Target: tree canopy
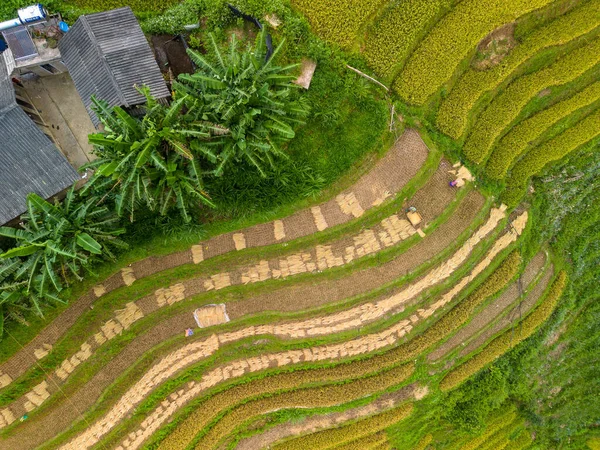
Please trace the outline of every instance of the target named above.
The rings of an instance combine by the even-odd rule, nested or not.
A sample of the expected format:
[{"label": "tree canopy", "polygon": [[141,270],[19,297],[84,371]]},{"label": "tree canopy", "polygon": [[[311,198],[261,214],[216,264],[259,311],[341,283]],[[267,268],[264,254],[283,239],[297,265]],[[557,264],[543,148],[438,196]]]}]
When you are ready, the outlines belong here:
[{"label": "tree canopy", "polygon": [[213,173],[218,176],[223,174],[229,164],[246,161],[264,176],[264,165],[274,166],[275,158],[287,156],[281,146],[295,136],[294,126],[302,124],[310,109],[302,97],[296,98],[293,91],[298,87],[290,82],[296,77],[292,72],[299,64],[279,66],[275,62],[282,51],[283,40],[268,58],[266,42],[266,34],[263,30],[257,37],[255,48],[240,49],[234,33],[231,37],[229,50],[223,54],[213,34],[208,34],[214,61],[189,48],[188,53],[199,69],[193,74],[182,74],[174,85],[175,94],[187,107],[185,118],[186,123],[199,124],[210,136],[209,140],[202,137],[191,142],[191,149],[198,152],[215,165]]}]

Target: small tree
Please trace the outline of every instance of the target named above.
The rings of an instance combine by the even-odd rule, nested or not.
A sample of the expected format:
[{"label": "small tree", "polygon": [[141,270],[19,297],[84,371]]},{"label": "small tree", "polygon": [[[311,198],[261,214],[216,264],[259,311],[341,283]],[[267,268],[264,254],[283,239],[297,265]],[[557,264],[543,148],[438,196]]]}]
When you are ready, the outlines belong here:
[{"label": "small tree", "polygon": [[108,189],[115,198],[117,214],[121,215],[127,210],[131,222],[140,204],[145,204],[150,210],[159,212],[164,216],[173,206],[177,208],[186,221],[191,221],[189,210],[199,203],[214,206],[203,189],[201,171],[198,161],[189,149],[187,143],[188,138],[210,138],[209,134],[193,124],[184,129],[180,125],[180,114],[186,100],[184,96],[167,107],[158,103],[151,95],[148,88],[144,87],[139,89],[146,97],[145,113],[141,120],[133,117],[120,107],[110,108],[106,102],[93,98],[94,109],[105,128],[104,132],[90,135],[89,140],[94,146],[94,152],[99,158],[83,167],[97,170],[88,184],[83,188],[84,192],[92,189],[103,190],[102,186]]},{"label": "small tree", "polygon": [[240,51],[233,33],[229,49],[225,55],[221,53],[213,35],[209,34],[215,59],[214,64],[197,52],[189,49],[188,53],[199,69],[192,75],[182,74],[174,85],[175,91],[187,107],[186,120],[197,125],[202,123],[202,128],[211,135],[210,140],[202,138],[191,142],[191,149],[200,152],[210,161],[216,164],[214,175],[221,176],[229,163],[245,160],[258,169],[264,177],[263,165],[274,165],[274,157],[286,156],[280,147],[295,136],[293,126],[302,124],[310,109],[302,98],[294,100],[292,94],[296,86],[290,82],[296,77],[290,73],[299,65],[277,66],[275,62],[282,48],[283,42],[276,48],[270,58],[267,57],[266,36],[264,31],[258,35],[255,48]]},{"label": "small tree", "polygon": [[126,231],[119,227],[119,219],[107,206],[97,206],[98,198],[82,199],[72,188],[63,201],[52,204],[32,192],[27,198],[28,212],[22,216],[22,229],[7,227],[0,227],[0,236],[14,239],[17,245],[0,255],[0,305],[18,305],[31,307],[38,315],[42,315],[40,304],[46,301],[63,302],[58,294],[71,277],[82,280],[81,269],[90,270],[90,263],[97,258],[114,259],[113,249],[127,248],[127,244],[117,237]]}]

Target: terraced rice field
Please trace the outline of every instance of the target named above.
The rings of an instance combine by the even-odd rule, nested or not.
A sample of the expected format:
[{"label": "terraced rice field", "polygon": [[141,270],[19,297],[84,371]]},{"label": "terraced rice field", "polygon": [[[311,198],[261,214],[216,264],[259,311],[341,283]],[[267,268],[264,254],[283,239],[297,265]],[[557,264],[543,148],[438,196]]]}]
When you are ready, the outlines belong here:
[{"label": "terraced rice field", "polygon": [[[366,175],[350,188],[326,202],[272,222],[215,237],[174,255],[138,261],[98,284],[1,366],[3,401],[0,408],[1,444],[2,448],[98,448],[138,449],[151,444],[163,449],[210,448],[237,443],[242,448],[323,448],[323,441],[347,448],[386,447],[386,427],[409,416],[413,404],[437,389],[443,372],[425,379],[417,376],[420,366],[433,364],[454,352],[456,340],[479,342],[468,354],[519,322],[510,309],[523,300],[523,318],[533,307],[553,275],[546,256],[542,252],[528,264],[524,274],[525,293],[515,292],[514,281],[523,263],[516,246],[529,221],[526,209],[508,215],[504,206],[495,206],[469,183],[459,189],[448,186],[458,170],[435,149],[427,147],[416,130],[408,129]],[[281,423],[238,442],[249,424],[277,410],[316,411],[296,424]],[[137,280],[155,278],[169,283],[153,291],[135,291]],[[471,313],[501,291],[502,312],[491,303],[468,323]],[[407,207],[415,207],[423,219],[415,225],[406,218]],[[470,359],[466,355],[451,356],[457,368]],[[414,365],[414,357],[429,353],[427,359]],[[111,308],[93,313],[109,299]],[[194,328],[193,337],[183,337],[185,328]],[[191,268],[177,274],[176,267]],[[240,257],[227,259],[232,252]]]},{"label": "terraced rice field", "polygon": [[[597,47],[600,28],[600,3],[596,0],[572,2],[495,2],[482,5],[479,0],[470,2],[434,1],[396,4],[387,1],[374,13],[364,16],[354,14],[352,8],[342,8],[334,17],[362,17],[361,32],[352,37],[355,46],[359,46],[376,77],[392,85],[404,108],[411,107],[422,117],[436,117],[427,127],[433,134],[442,133],[456,140],[464,159],[473,171],[500,182],[504,191],[503,201],[512,207],[517,205],[526,192],[532,177],[541,174],[551,165],[577,151],[593,147],[598,141],[598,122],[594,113],[598,107],[595,83],[600,70]],[[311,25],[335,20],[325,3],[317,1],[309,8],[301,2],[293,2],[307,17]],[[509,39],[511,35],[493,34],[503,30],[516,35],[514,46],[502,57],[488,55],[477,47],[480,42],[491,42],[492,49]],[[478,61],[489,57],[491,62],[485,70],[477,68]],[[326,39],[337,40],[325,34]]]},{"label": "terraced rice field", "polygon": [[[0,364],[0,449],[225,449],[392,449],[390,429],[411,418],[417,408],[456,388],[540,330],[557,307],[568,280],[559,259],[546,244],[526,247],[533,226],[528,184],[551,164],[597,143],[600,132],[599,94],[600,0],[573,2],[557,13],[549,0],[478,1],[335,2],[292,0],[293,7],[305,14],[315,33],[346,48],[362,52],[373,73],[394,88],[392,102],[412,120],[382,158],[352,186],[325,201],[276,220],[212,237],[178,253],[136,261],[95,285],[29,342]],[[533,442],[528,426],[514,410],[500,411],[477,437],[461,437],[452,448],[527,449]],[[484,71],[474,67],[480,41],[507,23],[523,31],[511,52]],[[433,448],[437,438],[425,432],[412,448]],[[421,222],[410,222],[409,207],[419,212]],[[448,185],[460,177],[459,187]],[[194,336],[183,336],[190,327]]]}]

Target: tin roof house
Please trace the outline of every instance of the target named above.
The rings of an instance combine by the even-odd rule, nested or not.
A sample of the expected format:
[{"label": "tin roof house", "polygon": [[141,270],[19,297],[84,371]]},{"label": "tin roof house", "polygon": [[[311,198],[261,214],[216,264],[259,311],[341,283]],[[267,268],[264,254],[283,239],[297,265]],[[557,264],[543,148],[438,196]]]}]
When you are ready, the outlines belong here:
[{"label": "tin roof house", "polygon": [[137,20],[129,7],[125,7],[109,11],[80,17],[65,36],[58,42],[62,58],[89,113],[93,123],[98,126],[98,120],[91,108],[91,95],[108,102],[112,106],[130,107],[144,103],[144,97],[136,90],[135,86],[147,85],[153,96],[159,99],[170,97],[170,93],[151,49]]},{"label": "tin roof house", "polygon": [[80,178],[77,172],[51,141],[17,103],[9,71],[14,65],[11,51],[6,51],[0,55],[0,220],[0,224],[5,224],[26,211],[26,197],[29,192],[34,192],[45,198],[51,197],[65,189]]},{"label": "tin roof house", "polygon": [[[68,71],[77,92],[95,127],[100,123],[90,106],[93,95],[108,102],[112,106],[131,108],[144,103],[144,97],[136,90],[136,86],[146,85],[157,99],[165,99],[171,96],[151,49],[130,7],[113,10],[80,17],[68,31],[62,29],[56,34],[56,26],[51,25],[52,39],[58,39],[56,48],[50,49],[39,43],[32,27],[42,27],[46,17],[38,17],[33,24],[14,21],[14,29],[2,30],[9,48],[0,54],[0,225],[11,221],[27,210],[25,200],[28,192],[34,192],[45,198],[53,197],[73,184],[80,176],[57,146],[56,141],[41,120],[36,120],[38,111],[31,111],[32,106],[14,91],[19,89],[18,79],[29,75],[48,77]],[[12,27],[11,23],[3,22],[0,26]]]}]

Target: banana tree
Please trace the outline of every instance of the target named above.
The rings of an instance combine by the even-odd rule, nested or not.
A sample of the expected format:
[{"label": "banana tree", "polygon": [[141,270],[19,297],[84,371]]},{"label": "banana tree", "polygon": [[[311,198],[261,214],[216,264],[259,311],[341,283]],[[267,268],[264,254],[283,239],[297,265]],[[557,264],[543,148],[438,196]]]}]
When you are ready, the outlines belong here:
[{"label": "banana tree", "polygon": [[63,201],[52,204],[32,192],[27,196],[27,213],[22,216],[21,229],[0,226],[0,235],[16,240],[16,246],[0,254],[0,304],[11,304],[26,302],[37,314],[42,315],[41,304],[46,301],[55,302],[62,302],[59,293],[63,290],[63,285],[73,278],[82,280],[81,270],[91,271],[90,263],[97,258],[115,259],[114,250],[126,248],[127,244],[117,237],[126,231],[119,227],[119,218],[105,206],[98,206],[98,198],[83,199],[72,187]]},{"label": "banana tree", "polygon": [[279,66],[274,63],[281,52],[284,41],[275,49],[271,57],[267,59],[266,33],[260,32],[254,49],[239,49],[234,33],[231,39],[229,50],[226,54],[222,53],[213,35],[209,34],[214,62],[194,50],[188,49],[188,53],[199,69],[193,74],[182,74],[174,85],[175,94],[187,107],[185,121],[210,134],[210,139],[201,137],[192,141],[190,147],[215,165],[213,173],[218,176],[222,175],[228,165],[234,162],[245,161],[256,168],[264,176],[264,164],[273,166],[275,157],[287,157],[281,146],[295,136],[294,126],[302,123],[310,111],[303,97],[295,98],[293,94],[296,86],[290,82],[296,77],[292,73],[298,64]]},{"label": "banana tree", "polygon": [[106,102],[93,98],[94,109],[104,126],[104,132],[90,135],[89,140],[94,146],[94,152],[99,158],[83,167],[95,169],[95,174],[82,191],[108,189],[115,199],[118,216],[128,213],[131,222],[134,218],[134,212],[143,204],[152,211],[158,210],[164,216],[173,206],[177,207],[186,221],[190,221],[189,208],[200,203],[213,206],[202,184],[202,175],[198,162],[186,143],[189,138],[209,138],[209,133],[193,125],[182,128],[180,124],[180,116],[186,98],[181,98],[167,107],[158,103],[151,95],[148,88],[144,87],[138,89],[146,98],[145,113],[142,119],[135,118],[120,107],[109,107]]}]

